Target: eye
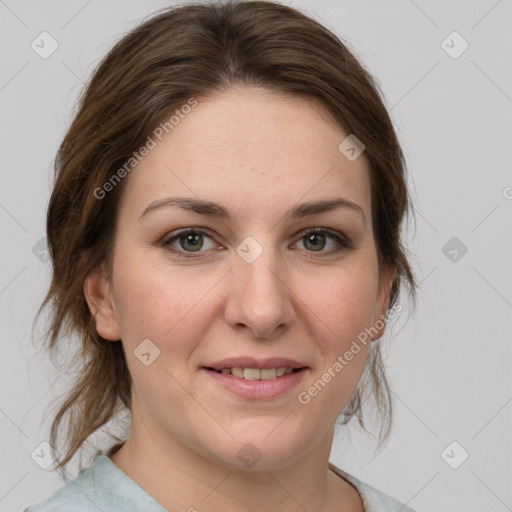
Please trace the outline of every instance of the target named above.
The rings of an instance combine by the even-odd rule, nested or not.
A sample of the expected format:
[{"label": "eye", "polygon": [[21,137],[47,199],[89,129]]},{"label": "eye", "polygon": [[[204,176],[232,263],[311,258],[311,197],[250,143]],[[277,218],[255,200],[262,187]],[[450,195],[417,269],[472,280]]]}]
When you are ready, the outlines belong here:
[{"label": "eye", "polygon": [[[206,250],[214,248],[216,244],[213,241],[212,237],[202,230],[194,229],[186,229],[166,239],[162,242],[162,246],[180,256],[187,257],[191,257],[187,253],[201,252],[201,248]],[[204,242],[205,237],[211,241],[210,246]]]},{"label": "eye", "polygon": [[[215,248],[217,245],[211,236],[203,230],[194,228],[187,228],[171,236],[164,238],[161,243],[163,247],[180,257],[196,257],[200,254],[193,254],[206,251]],[[304,248],[298,248],[312,253],[333,254],[352,247],[350,241],[341,235],[326,228],[310,228],[302,235],[297,243],[302,242]],[[205,239],[210,241],[205,243]],[[327,248],[331,250],[323,250]]]},{"label": "eye", "polygon": [[[345,249],[351,248],[350,242],[339,235],[325,228],[310,228],[298,241],[303,241],[303,245],[306,250],[310,252],[335,253]],[[329,242],[330,240],[331,249],[334,245],[334,249],[329,251],[322,250],[329,246]]]}]

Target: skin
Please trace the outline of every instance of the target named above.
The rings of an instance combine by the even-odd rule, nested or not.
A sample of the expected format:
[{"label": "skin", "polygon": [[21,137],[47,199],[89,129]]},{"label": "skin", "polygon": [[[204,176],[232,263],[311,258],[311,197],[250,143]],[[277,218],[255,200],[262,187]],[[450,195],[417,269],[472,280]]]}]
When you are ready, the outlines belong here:
[{"label": "skin", "polygon": [[[168,510],[181,511],[364,511],[362,500],[353,486],[327,469],[335,422],[354,392],[367,360],[369,342],[306,406],[298,402],[298,393],[309,389],[363,331],[384,315],[388,305],[393,269],[379,269],[372,227],[369,164],[364,154],[351,162],[337,148],[348,134],[342,131],[318,100],[286,95],[259,88],[235,88],[203,99],[128,175],[119,207],[110,277],[103,266],[87,276],[83,287],[100,336],[108,340],[122,340],[132,380],[132,434],[118,452],[111,456],[113,462]],[[297,387],[275,398],[262,400],[240,398],[223,389],[202,367],[207,363],[234,356],[289,357],[309,366]],[[175,207],[161,207],[140,218],[147,205],[170,196],[192,197],[217,202],[231,211],[232,219],[218,219]],[[341,197],[360,205],[366,220],[356,210],[341,208],[291,221],[284,216],[294,204]],[[172,248],[194,257],[179,257],[162,244],[162,239],[188,227],[202,228],[209,233],[197,242],[173,239]],[[342,248],[328,235],[319,238],[319,250],[307,243],[306,228],[328,228],[351,240],[351,248]],[[250,264],[238,255],[235,248],[249,235],[257,241],[264,251]],[[161,353],[149,366],[143,365],[133,352],[144,339],[150,339]],[[249,441],[262,457],[249,468],[236,455]]]}]

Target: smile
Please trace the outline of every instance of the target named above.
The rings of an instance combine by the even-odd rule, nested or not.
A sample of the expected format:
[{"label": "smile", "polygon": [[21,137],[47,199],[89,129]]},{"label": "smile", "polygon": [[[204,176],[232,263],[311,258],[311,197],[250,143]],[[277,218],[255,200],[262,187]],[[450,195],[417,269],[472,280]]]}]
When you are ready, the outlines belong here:
[{"label": "smile", "polygon": [[252,400],[265,400],[288,396],[291,391],[297,388],[310,368],[306,367],[293,369],[289,367],[280,367],[260,369],[248,367],[244,368],[240,367],[224,368],[217,370],[210,367],[203,367],[202,369],[208,376],[212,378],[218,389],[223,393],[240,398]]},{"label": "smile", "polygon": [[238,378],[248,380],[272,380],[293,372],[297,370],[297,369],[286,367],[268,368],[264,369],[252,368],[232,367],[234,368],[223,368],[220,370],[213,370],[225,375],[232,375]]}]

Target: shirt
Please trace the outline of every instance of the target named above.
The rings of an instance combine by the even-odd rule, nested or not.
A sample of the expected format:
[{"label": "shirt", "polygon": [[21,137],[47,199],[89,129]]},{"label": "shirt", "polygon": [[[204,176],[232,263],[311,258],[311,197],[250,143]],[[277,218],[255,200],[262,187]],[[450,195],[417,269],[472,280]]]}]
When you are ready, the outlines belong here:
[{"label": "shirt", "polygon": [[[94,464],[54,493],[48,500],[28,507],[22,512],[127,512],[169,512],[144,490],[124,473],[108,456],[100,454],[96,458]],[[384,493],[348,474],[329,463],[329,468],[353,485],[358,490],[363,502],[365,512],[414,512],[413,510]]]}]

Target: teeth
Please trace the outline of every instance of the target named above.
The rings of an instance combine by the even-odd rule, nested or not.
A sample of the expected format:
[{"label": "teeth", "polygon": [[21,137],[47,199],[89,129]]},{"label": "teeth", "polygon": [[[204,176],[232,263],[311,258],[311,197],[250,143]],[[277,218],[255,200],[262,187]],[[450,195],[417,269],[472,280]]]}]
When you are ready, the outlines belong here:
[{"label": "teeth", "polygon": [[257,380],[261,378],[261,372],[259,369],[249,368],[245,368],[243,371],[243,378],[247,380]]},{"label": "teeth", "polygon": [[293,372],[293,368],[282,367],[265,369],[249,368],[234,367],[232,368],[225,368],[221,369],[221,374],[231,374],[239,378],[243,378],[247,380],[271,380]]},{"label": "teeth", "polygon": [[231,369],[231,374],[232,374],[237,377],[242,378],[244,377],[244,369],[239,367],[236,367]]},{"label": "teeth", "polygon": [[268,380],[275,379],[277,376],[277,369],[275,368],[272,368],[268,369],[262,369],[260,372],[260,376],[261,380]]}]

